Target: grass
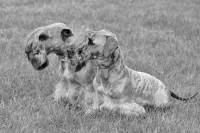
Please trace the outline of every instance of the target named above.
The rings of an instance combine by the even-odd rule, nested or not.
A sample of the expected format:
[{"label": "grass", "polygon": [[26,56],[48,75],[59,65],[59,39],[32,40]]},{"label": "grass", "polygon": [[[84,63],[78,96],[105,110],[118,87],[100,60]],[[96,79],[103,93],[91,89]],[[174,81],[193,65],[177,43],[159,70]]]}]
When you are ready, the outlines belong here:
[{"label": "grass", "polygon": [[59,0],[55,1],[51,0],[19,0],[0,0],[0,132],[12,133],[16,132],[25,133],[37,132],[42,133],[74,133],[93,133],[97,132],[124,133],[200,133],[200,100],[199,95],[188,103],[176,101],[174,108],[166,111],[149,111],[144,117],[126,116],[107,111],[99,112],[89,116],[82,115],[81,111],[62,106],[53,101],[52,94],[54,90],[54,86],[58,81],[57,71],[59,61],[56,56],[50,55],[50,66],[42,71],[35,71],[28,61],[24,53],[24,39],[29,32],[38,27],[56,22],[61,22],[65,23],[74,29],[78,29],[81,25],[85,25],[96,30],[107,28],[116,34],[120,42],[126,64],[132,69],[145,72],[155,76],[161,80],[173,91],[184,97],[191,95],[200,90],[200,5],[200,0],[118,0]]}]

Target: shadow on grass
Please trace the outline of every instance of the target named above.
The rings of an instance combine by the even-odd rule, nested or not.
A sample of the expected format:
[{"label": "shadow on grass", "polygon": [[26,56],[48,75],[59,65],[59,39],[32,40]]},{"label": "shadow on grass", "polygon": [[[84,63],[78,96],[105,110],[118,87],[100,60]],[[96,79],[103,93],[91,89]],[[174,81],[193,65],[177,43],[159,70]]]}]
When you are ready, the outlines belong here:
[{"label": "shadow on grass", "polygon": [[155,105],[144,105],[143,107],[145,108],[146,112],[152,113],[156,112],[155,113],[161,112],[159,113],[165,113],[172,110],[174,107],[175,106],[158,107],[153,106]]},{"label": "shadow on grass", "polygon": [[137,116],[133,115],[129,115],[123,114],[118,111],[111,111],[107,109],[102,109],[104,110],[99,111],[101,110],[98,110],[93,113],[85,115],[84,116],[86,119],[101,120],[114,123],[117,122],[122,121],[131,122],[136,121],[140,121],[146,119],[146,115],[141,115]]},{"label": "shadow on grass", "polygon": [[70,111],[70,112],[78,117],[84,118],[87,122],[87,120],[91,122],[92,121],[101,120],[110,121],[108,122],[126,121],[132,122],[135,121],[142,121],[148,119],[148,117],[152,117],[152,116],[160,114],[161,115],[166,113],[170,113],[174,107],[175,106],[161,107],[156,107],[152,105],[148,105],[142,106],[145,108],[146,112],[144,115],[134,116],[136,115],[128,115],[122,114],[118,111],[111,111],[107,109],[100,110],[96,110],[96,111],[89,114],[85,114],[84,109],[84,107],[82,107],[77,104],[71,104],[67,101],[63,101],[59,104],[64,108],[65,108]]}]

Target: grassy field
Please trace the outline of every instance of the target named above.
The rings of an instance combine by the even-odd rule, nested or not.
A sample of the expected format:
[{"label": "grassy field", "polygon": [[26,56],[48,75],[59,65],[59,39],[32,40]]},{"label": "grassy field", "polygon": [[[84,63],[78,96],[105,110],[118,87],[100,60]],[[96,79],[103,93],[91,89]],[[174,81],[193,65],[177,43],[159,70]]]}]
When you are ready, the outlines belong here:
[{"label": "grassy field", "polygon": [[53,101],[52,95],[54,90],[54,86],[58,81],[57,71],[59,61],[56,56],[50,55],[50,66],[46,69],[42,71],[35,71],[27,59],[24,52],[24,39],[29,32],[38,27],[56,22],[62,22],[77,30],[81,25],[85,25],[96,30],[107,28],[116,34],[120,42],[126,64],[132,69],[145,72],[155,76],[161,80],[172,90],[181,96],[189,96],[200,90],[200,0],[94,0],[0,0],[0,132],[3,133],[67,133],[98,133],[102,132],[111,133],[200,133],[200,97],[199,95],[194,99],[187,103],[177,101],[174,108],[166,111],[160,111],[152,110],[147,113],[145,117],[125,116],[106,111],[100,112],[86,116],[81,114],[81,111],[62,106]]}]

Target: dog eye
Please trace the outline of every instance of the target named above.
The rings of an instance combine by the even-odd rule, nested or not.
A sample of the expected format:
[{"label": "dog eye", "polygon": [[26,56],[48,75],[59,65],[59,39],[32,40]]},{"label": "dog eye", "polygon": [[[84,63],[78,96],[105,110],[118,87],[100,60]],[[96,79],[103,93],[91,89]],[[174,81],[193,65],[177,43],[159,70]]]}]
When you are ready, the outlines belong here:
[{"label": "dog eye", "polygon": [[50,37],[48,35],[44,34],[40,34],[39,36],[39,40],[42,41],[44,41],[48,39]]}]

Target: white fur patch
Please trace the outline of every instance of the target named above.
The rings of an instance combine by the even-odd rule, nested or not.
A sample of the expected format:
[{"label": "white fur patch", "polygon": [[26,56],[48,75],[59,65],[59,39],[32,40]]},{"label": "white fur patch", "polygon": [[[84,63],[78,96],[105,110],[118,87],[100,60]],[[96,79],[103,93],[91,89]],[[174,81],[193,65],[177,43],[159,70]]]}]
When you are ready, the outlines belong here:
[{"label": "white fur patch", "polygon": [[159,88],[161,89],[158,89],[154,95],[154,101],[156,106],[160,106],[165,105],[169,103],[169,98],[167,90],[168,92],[168,90],[164,88]]},{"label": "white fur patch", "polygon": [[62,83],[59,82],[55,87],[56,89],[54,93],[54,98],[56,101],[60,101],[62,97],[63,98],[68,98],[68,95],[67,90]]},{"label": "white fur patch", "polygon": [[132,115],[132,114],[137,116],[145,113],[145,109],[144,108],[133,101],[129,103],[124,103],[120,105],[119,104],[120,112],[122,113],[129,114],[127,115]]}]

